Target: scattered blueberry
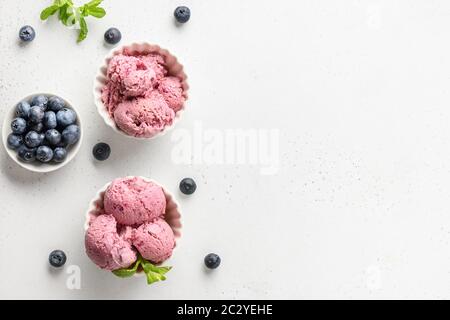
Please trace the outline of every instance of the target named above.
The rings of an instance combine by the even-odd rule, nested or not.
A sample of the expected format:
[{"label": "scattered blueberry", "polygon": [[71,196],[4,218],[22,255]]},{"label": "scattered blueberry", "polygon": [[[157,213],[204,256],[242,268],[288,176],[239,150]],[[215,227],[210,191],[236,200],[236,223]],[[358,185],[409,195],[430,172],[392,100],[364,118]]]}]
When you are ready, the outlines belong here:
[{"label": "scattered blueberry", "polygon": [[35,131],[39,133],[41,133],[44,129],[44,124],[42,122],[36,123],[34,123],[30,121],[28,124],[28,129],[31,131]]},{"label": "scattered blueberry", "polygon": [[60,98],[56,96],[53,96],[49,98],[48,103],[48,109],[56,113],[65,107],[65,101]]},{"label": "scattered blueberry", "polygon": [[12,121],[11,125],[11,129],[14,134],[24,134],[27,128],[27,123],[25,119],[21,118],[16,118]]},{"label": "scattered blueberry", "polygon": [[49,254],[49,261],[50,265],[57,268],[61,267],[66,263],[67,259],[66,255],[63,251],[59,250],[55,250]]},{"label": "scattered blueberry", "polygon": [[176,19],[179,23],[185,23],[190,20],[191,13],[189,8],[185,6],[180,6],[176,8],[174,12],[174,15]]},{"label": "scattered blueberry", "polygon": [[31,101],[31,105],[34,106],[39,106],[42,108],[46,109],[49,100],[46,96],[42,95],[37,95],[39,96],[35,96]]},{"label": "scattered blueberry", "polygon": [[111,149],[109,145],[105,143],[99,143],[95,145],[93,149],[93,155],[95,158],[96,159],[100,161],[104,161],[108,159],[111,153]]},{"label": "scattered blueberry", "polygon": [[104,37],[105,41],[109,44],[115,45],[116,44],[120,42],[122,37],[121,32],[116,28],[110,28],[105,32]]},{"label": "scattered blueberry", "polygon": [[18,157],[24,161],[27,162],[32,162],[35,160],[36,154],[36,149],[33,148],[33,149],[28,148],[24,145],[22,145],[18,150]]},{"label": "scattered blueberry", "polygon": [[19,32],[19,37],[21,40],[25,42],[29,42],[34,40],[36,34],[34,28],[28,25],[23,27],[22,27]]},{"label": "scattered blueberry", "polygon": [[41,135],[38,133],[34,131],[30,131],[25,135],[25,139],[24,140],[27,147],[32,148],[38,147],[41,143]]},{"label": "scattered blueberry", "polygon": [[46,111],[44,117],[43,122],[44,126],[48,129],[53,129],[57,127],[57,121],[55,112],[51,111]]},{"label": "scattered blueberry", "polygon": [[21,118],[28,119],[30,112],[31,107],[29,103],[25,101],[21,101],[16,107],[16,116]]},{"label": "scattered blueberry", "polygon": [[23,145],[23,138],[21,135],[17,135],[12,133],[8,135],[7,142],[8,146],[12,149],[17,149],[21,146]]},{"label": "scattered blueberry", "polygon": [[42,107],[40,106],[34,105],[36,106],[32,106],[30,110],[30,114],[29,118],[31,122],[36,123],[34,124],[39,123],[44,119],[45,113]]},{"label": "scattered blueberry", "polygon": [[65,148],[61,147],[58,147],[54,149],[53,156],[53,161],[59,163],[64,162],[67,156],[67,152]]},{"label": "scattered blueberry", "polygon": [[54,129],[51,129],[46,131],[45,136],[46,141],[51,145],[55,146],[59,144],[60,143],[62,138],[61,134],[58,130]]},{"label": "scattered blueberry", "polygon": [[53,156],[53,151],[50,147],[46,146],[39,146],[36,151],[36,159],[41,162],[46,163],[52,160]]},{"label": "scattered blueberry", "polygon": [[58,126],[65,127],[75,123],[77,118],[76,114],[73,110],[66,108],[61,109],[63,110],[58,111],[56,115],[57,119]]},{"label": "scattered blueberry", "polygon": [[204,258],[204,262],[207,268],[211,269],[215,269],[218,268],[221,262],[221,259],[217,254],[211,253]]},{"label": "scattered blueberry", "polygon": [[62,133],[62,137],[63,141],[69,145],[75,144],[79,139],[80,137],[80,130],[79,126],[75,125],[70,125],[64,129]]},{"label": "scattered blueberry", "polygon": [[192,178],[186,178],[181,181],[179,186],[180,190],[183,194],[189,195],[193,194],[196,190],[197,186],[195,182]]}]

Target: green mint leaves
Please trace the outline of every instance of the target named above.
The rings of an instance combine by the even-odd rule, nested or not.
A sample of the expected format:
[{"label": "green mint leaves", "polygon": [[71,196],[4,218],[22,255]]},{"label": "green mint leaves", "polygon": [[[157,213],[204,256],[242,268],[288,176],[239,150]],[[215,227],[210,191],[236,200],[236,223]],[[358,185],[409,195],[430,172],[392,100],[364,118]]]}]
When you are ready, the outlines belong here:
[{"label": "green mint leaves", "polygon": [[146,275],[148,285],[150,285],[156,282],[166,280],[165,274],[170,271],[172,267],[159,267],[154,265],[148,261],[143,258],[139,255],[137,260],[134,265],[133,265],[128,268],[121,269],[112,271],[116,276],[123,278],[130,277],[134,275],[138,270],[140,265]]},{"label": "green mint leaves", "polygon": [[59,19],[65,26],[70,27],[77,25],[79,26],[79,34],[77,42],[82,42],[88,36],[88,26],[86,21],[86,17],[91,16],[97,18],[103,18],[106,14],[105,9],[100,7],[100,5],[104,0],[93,0],[80,7],[75,7],[72,0],[54,0],[53,4],[42,11],[40,16],[41,20],[46,20],[57,13]]},{"label": "green mint leaves", "polygon": [[162,281],[166,280],[165,274],[169,271],[170,271],[172,267],[158,267],[143,259],[142,264],[142,266],[147,278],[147,282],[149,285],[155,282]]},{"label": "green mint leaves", "polygon": [[102,0],[93,0],[81,7],[82,15],[85,17],[90,15],[97,18],[103,18],[106,14],[106,10],[98,6],[104,1]]},{"label": "green mint leaves", "polygon": [[81,42],[82,41],[87,37],[88,31],[88,27],[84,17],[82,15],[79,19],[80,29],[79,36],[77,40],[77,42]]},{"label": "green mint leaves", "polygon": [[123,278],[125,278],[133,276],[137,272],[138,268],[142,261],[142,257],[141,259],[140,255],[134,265],[130,266],[129,268],[125,268],[112,271],[116,276]]},{"label": "green mint leaves", "polygon": [[59,9],[60,8],[56,5],[51,5],[53,6],[48,7],[42,11],[40,16],[41,20],[45,20],[49,18],[51,16],[55,14]]}]

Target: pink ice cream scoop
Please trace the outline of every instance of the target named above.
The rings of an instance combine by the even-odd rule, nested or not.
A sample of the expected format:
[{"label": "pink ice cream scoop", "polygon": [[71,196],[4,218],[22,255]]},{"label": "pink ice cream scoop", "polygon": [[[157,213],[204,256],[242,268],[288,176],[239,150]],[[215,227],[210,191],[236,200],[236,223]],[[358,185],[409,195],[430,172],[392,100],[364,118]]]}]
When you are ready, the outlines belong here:
[{"label": "pink ice cream scoop", "polygon": [[135,97],[144,96],[147,92],[152,91],[154,83],[156,80],[156,75],[154,71],[150,69],[146,70],[136,70],[131,72],[123,78],[122,85],[122,92],[124,96],[129,97]]},{"label": "pink ice cream scoop", "polygon": [[126,51],[111,58],[107,66],[106,81],[101,93],[102,101],[106,107],[109,114],[116,124],[118,128],[128,135],[143,138],[150,138],[163,131],[166,126],[172,125],[176,113],[182,109],[186,99],[186,94],[180,79],[170,74],[164,56],[158,53],[140,54]]},{"label": "pink ice cream scoop", "polygon": [[114,112],[114,119],[118,127],[127,134],[135,137],[148,138],[152,137],[163,130],[167,125],[171,125],[174,119],[175,115],[174,111],[168,106],[163,96],[156,92],[155,92],[147,98],[140,98],[131,100],[127,100],[118,105]]},{"label": "pink ice cream scoop", "polygon": [[158,91],[162,94],[169,107],[175,111],[175,113],[179,111],[182,108],[185,101],[184,91],[182,87],[181,80],[175,77],[167,77],[160,80],[158,87]]},{"label": "pink ice cream scoop", "polygon": [[147,68],[146,64],[142,60],[137,57],[133,56],[119,55],[115,55],[117,56],[112,57],[108,64],[107,72],[107,76],[109,80],[115,83],[120,83],[131,73],[137,70],[146,70]]},{"label": "pink ice cream scoop", "polygon": [[167,75],[168,72],[165,66],[165,64],[164,57],[158,54],[154,53],[150,53],[145,55],[141,55],[140,58],[143,64],[149,69],[153,70],[155,73],[157,79],[159,80],[163,78]]},{"label": "pink ice cream scoop", "polygon": [[135,230],[133,237],[133,244],[142,256],[144,258],[154,263],[159,263],[168,259],[172,254],[175,244],[174,234],[171,228],[164,219],[158,219],[153,222],[144,224]]},{"label": "pink ice cream scoop", "polygon": [[137,255],[130,242],[126,240],[118,234],[116,219],[110,215],[99,215],[90,225],[85,236],[85,242],[86,252],[89,258],[97,265],[101,268],[108,270],[115,270],[128,267],[136,261]]},{"label": "pink ice cream scoop", "polygon": [[104,196],[104,207],[105,213],[114,216],[118,223],[127,226],[133,226],[152,221],[164,215],[166,208],[166,197],[161,187],[152,182],[146,181],[138,177],[128,177],[114,180],[107,189]]}]

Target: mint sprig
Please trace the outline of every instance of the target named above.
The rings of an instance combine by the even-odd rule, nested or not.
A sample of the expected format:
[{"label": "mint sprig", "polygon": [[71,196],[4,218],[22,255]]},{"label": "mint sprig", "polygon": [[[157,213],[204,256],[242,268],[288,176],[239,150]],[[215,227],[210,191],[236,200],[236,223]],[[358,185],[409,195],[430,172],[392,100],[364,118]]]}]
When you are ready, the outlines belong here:
[{"label": "mint sprig", "polygon": [[150,285],[156,282],[166,280],[165,274],[170,271],[173,267],[161,267],[153,265],[153,264],[145,259],[139,254],[138,258],[134,264],[128,268],[125,268],[112,271],[112,273],[119,277],[124,278],[130,277],[134,275],[138,270],[141,265],[143,270],[146,275],[147,280],[147,284]]},{"label": "mint sprig", "polygon": [[104,0],[93,0],[79,7],[74,6],[73,0],[54,0],[53,4],[42,11],[40,16],[41,20],[46,20],[50,17],[58,13],[58,18],[61,22],[63,24],[68,27],[79,26],[79,33],[77,42],[82,42],[88,36],[88,26],[86,21],[86,17],[91,16],[97,18],[103,18],[106,14],[105,8],[99,7]]}]

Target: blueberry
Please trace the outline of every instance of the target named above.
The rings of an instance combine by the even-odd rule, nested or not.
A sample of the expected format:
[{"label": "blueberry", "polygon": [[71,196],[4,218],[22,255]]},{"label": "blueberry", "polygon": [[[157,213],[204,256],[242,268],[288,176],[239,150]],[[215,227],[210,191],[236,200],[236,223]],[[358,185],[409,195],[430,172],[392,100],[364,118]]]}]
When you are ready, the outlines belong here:
[{"label": "blueberry", "polygon": [[105,143],[99,143],[95,145],[93,149],[93,155],[95,158],[96,159],[100,161],[104,161],[108,159],[111,153],[111,149],[109,145]]},{"label": "blueberry", "polygon": [[39,96],[35,96],[31,101],[31,105],[34,106],[39,106],[43,108],[44,109],[46,109],[48,104],[49,99],[46,96],[42,95],[37,95]]},{"label": "blueberry", "polygon": [[104,37],[105,41],[109,44],[113,44],[112,45],[116,44],[120,42],[122,37],[121,32],[116,28],[110,28],[105,32]]},{"label": "blueberry", "polygon": [[181,181],[179,186],[180,190],[183,194],[189,195],[193,194],[196,190],[197,186],[195,182],[192,178],[186,178]]},{"label": "blueberry", "polygon": [[22,118],[27,119],[29,116],[31,107],[29,103],[25,101],[21,101],[16,107],[16,116]]},{"label": "blueberry", "polygon": [[51,129],[46,131],[45,136],[46,141],[51,145],[55,145],[54,146],[58,145],[61,141],[62,137],[60,132],[55,129]]},{"label": "blueberry", "polygon": [[176,19],[179,23],[185,23],[190,19],[191,13],[189,8],[185,6],[180,6],[176,8],[174,12],[174,15]]},{"label": "blueberry", "polygon": [[44,129],[44,124],[41,122],[35,124],[30,121],[28,124],[28,129],[31,131],[35,131],[39,133],[43,131]]},{"label": "blueberry", "polygon": [[17,149],[21,146],[23,145],[23,138],[21,135],[17,135],[12,133],[8,135],[7,142],[8,146],[12,149]]},{"label": "blueberry", "polygon": [[22,27],[19,32],[19,37],[21,40],[25,42],[29,42],[34,40],[36,34],[34,28],[28,25],[23,27]]},{"label": "blueberry", "polygon": [[65,141],[61,139],[61,142],[56,145],[56,147],[65,148],[69,147],[68,146],[68,145]]},{"label": "blueberry", "polygon": [[65,148],[61,147],[54,148],[53,161],[59,163],[64,162],[67,156],[67,151]]},{"label": "blueberry", "polygon": [[64,129],[62,133],[62,137],[63,141],[69,145],[75,144],[79,139],[80,137],[80,130],[79,126],[75,125],[70,125]]},{"label": "blueberry", "polygon": [[25,136],[25,143],[27,147],[32,148],[38,147],[41,143],[41,135],[38,133],[34,131],[29,131]]},{"label": "blueberry", "polygon": [[35,160],[36,154],[36,149],[32,148],[31,149],[26,147],[27,146],[23,145],[18,149],[18,157],[22,160],[26,162],[32,162]]},{"label": "blueberry", "polygon": [[53,150],[47,146],[39,146],[36,151],[36,159],[41,162],[46,163],[51,161],[53,157]]},{"label": "blueberry", "polygon": [[58,125],[62,127],[66,127],[70,125],[75,123],[77,118],[76,113],[72,110],[67,108],[63,108],[63,109],[57,112],[56,116]]},{"label": "blueberry", "polygon": [[65,101],[60,98],[56,96],[52,96],[48,101],[48,108],[52,111],[57,112],[64,108],[65,106]]},{"label": "blueberry", "polygon": [[48,129],[53,129],[57,127],[57,121],[55,112],[51,111],[46,111],[44,117],[43,122],[44,126]]},{"label": "blueberry", "polygon": [[211,253],[204,258],[204,262],[207,268],[211,269],[215,269],[218,268],[221,262],[221,259],[217,254]]},{"label": "blueberry", "polygon": [[49,261],[50,265],[57,268],[61,267],[66,263],[67,259],[66,255],[63,251],[59,250],[55,250],[51,252],[49,256]]},{"label": "blueberry", "polygon": [[43,118],[44,120],[45,113],[42,107],[38,106],[32,106],[30,110],[30,121],[36,124],[42,122]]},{"label": "blueberry", "polygon": [[16,134],[24,134],[27,128],[27,123],[25,119],[21,118],[16,118],[12,121],[11,126],[12,132]]}]

